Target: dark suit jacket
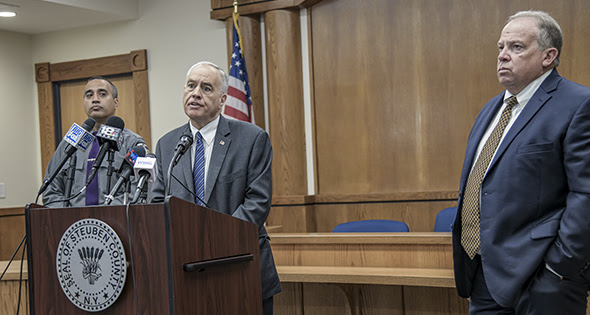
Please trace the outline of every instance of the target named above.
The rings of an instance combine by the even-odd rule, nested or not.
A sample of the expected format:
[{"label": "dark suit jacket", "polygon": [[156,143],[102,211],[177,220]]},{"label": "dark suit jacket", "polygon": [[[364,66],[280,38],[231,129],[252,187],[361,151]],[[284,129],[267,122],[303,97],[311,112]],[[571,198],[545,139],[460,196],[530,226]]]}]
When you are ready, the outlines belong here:
[{"label": "dark suit jacket", "polygon": [[[271,172],[272,156],[272,149],[269,137],[265,131],[253,124],[227,119],[221,116],[217,130],[208,171],[204,201],[210,208],[258,225],[259,231],[260,256],[262,285],[262,298],[266,299],[281,291],[280,284],[273,258],[267,233],[263,225],[270,211],[272,192],[272,176]],[[176,146],[182,134],[191,134],[190,127],[186,124],[169,132],[158,141],[156,151],[158,174],[152,190],[152,202],[163,202],[165,197],[165,179]],[[172,171],[173,175],[189,189],[194,192],[190,149],[182,158]],[[174,179],[171,179],[170,194],[187,201],[194,202],[194,197]]]},{"label": "dark suit jacket", "polygon": [[[534,276],[534,272],[548,263],[555,271],[566,278],[576,281],[590,280],[590,170],[590,89],[562,78],[554,69],[531,98],[500,144],[498,150],[482,183],[481,200],[481,256],[486,283],[493,298],[501,305],[507,307],[513,306],[525,289],[527,282]],[[465,263],[468,258],[460,245],[462,197],[477,147],[486,129],[503,102],[503,92],[487,103],[478,116],[469,137],[461,179],[457,215],[453,231],[454,266],[457,289],[462,298],[470,296],[471,284]]]}]

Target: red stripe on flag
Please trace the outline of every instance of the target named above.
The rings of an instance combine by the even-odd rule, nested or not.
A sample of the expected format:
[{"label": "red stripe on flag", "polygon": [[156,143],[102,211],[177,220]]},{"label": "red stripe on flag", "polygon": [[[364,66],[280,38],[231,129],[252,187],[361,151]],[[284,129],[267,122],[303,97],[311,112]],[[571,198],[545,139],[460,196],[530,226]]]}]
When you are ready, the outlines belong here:
[{"label": "red stripe on flag", "polygon": [[237,119],[242,121],[251,122],[250,117],[246,114],[241,111],[234,108],[226,105],[225,108],[225,114],[233,117]]},{"label": "red stripe on flag", "polygon": [[232,86],[230,86],[229,85],[227,94],[235,98],[240,100],[244,103],[246,104],[248,103],[247,101],[246,94],[240,90]]}]

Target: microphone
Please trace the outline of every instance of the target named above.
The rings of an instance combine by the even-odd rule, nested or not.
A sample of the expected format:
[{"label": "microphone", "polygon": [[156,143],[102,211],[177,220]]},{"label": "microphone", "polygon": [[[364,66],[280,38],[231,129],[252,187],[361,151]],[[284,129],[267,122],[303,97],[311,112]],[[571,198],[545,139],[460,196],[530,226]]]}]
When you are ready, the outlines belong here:
[{"label": "microphone", "polygon": [[107,119],[105,124],[101,125],[96,135],[100,145],[100,149],[93,164],[93,166],[88,176],[86,187],[92,181],[98,170],[107,152],[111,150],[115,151],[119,150],[123,140],[121,135],[125,125],[123,120],[115,115]]},{"label": "microphone", "polygon": [[49,185],[55,178],[65,163],[77,150],[82,150],[83,152],[91,145],[95,138],[91,132],[95,124],[94,119],[88,117],[81,126],[74,123],[64,137],[62,141],[66,141],[67,143],[65,150],[65,155],[59,163],[57,168],[53,172],[42,184],[37,195],[40,195],[47,189]]},{"label": "microphone", "polygon": [[179,161],[182,156],[191,146],[193,142],[193,138],[192,134],[183,134],[180,138],[179,142],[178,142],[173,156],[167,172],[165,186],[165,196],[169,195],[171,179],[171,174],[174,167]]},{"label": "microphone", "polygon": [[156,156],[152,153],[148,153],[145,157],[138,157],[134,165],[134,173],[136,178],[139,178],[136,190],[134,197],[131,202],[133,204],[137,202],[147,182],[154,182],[157,174]]},{"label": "microphone", "polygon": [[174,155],[172,159],[172,167],[174,167],[179,161],[182,156],[188,149],[192,145],[193,141],[193,136],[190,134],[184,134],[182,135],[181,135],[180,139],[175,149]]},{"label": "microphone", "polygon": [[120,171],[120,176],[118,180],[109,194],[110,195],[105,196],[105,204],[108,205],[115,199],[114,196],[121,186],[130,179],[132,174],[133,176],[134,166],[138,157],[143,157],[146,153],[143,145],[137,145],[132,148],[127,154],[121,164]]}]

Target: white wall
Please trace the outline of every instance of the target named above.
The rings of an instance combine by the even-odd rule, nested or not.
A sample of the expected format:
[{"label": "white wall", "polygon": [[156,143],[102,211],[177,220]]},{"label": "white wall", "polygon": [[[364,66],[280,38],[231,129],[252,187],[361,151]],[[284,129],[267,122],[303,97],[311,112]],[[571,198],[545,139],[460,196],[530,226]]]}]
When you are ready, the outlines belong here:
[{"label": "white wall", "polygon": [[4,183],[6,198],[0,200],[0,207],[21,206],[29,202],[33,202],[40,184],[40,149],[38,125],[34,92],[34,69],[31,59],[32,44],[30,36],[9,32],[0,32],[0,135],[0,183]]},{"label": "white wall", "polygon": [[[140,49],[147,49],[148,59],[152,140],[151,150],[155,150],[155,143],[166,132],[188,121],[182,109],[181,98],[185,74],[189,67],[197,61],[208,60],[227,68],[226,53],[225,23],[209,19],[210,1],[200,0],[140,0],[140,18],[136,20],[29,36],[10,33],[0,33],[0,41],[5,36],[9,37],[11,45],[6,45],[3,41],[0,47],[0,95],[7,93],[13,96],[5,102],[2,95],[2,110],[10,105],[11,118],[2,114],[0,132],[6,134],[15,130],[28,129],[17,141],[5,136],[1,137],[0,181],[6,184],[6,199],[0,199],[0,207],[20,206],[33,201],[42,179],[40,161],[38,107],[33,65],[42,62],[53,63],[121,54]],[[14,148],[22,143],[26,143],[30,152],[16,154]],[[28,167],[26,174],[15,169],[11,160]],[[11,84],[12,90],[3,91],[9,87],[4,82],[9,79],[19,81]],[[9,62],[9,72],[5,72],[4,62]],[[31,128],[21,128],[24,123],[32,124]],[[12,114],[17,100],[18,107],[17,113]]]}]

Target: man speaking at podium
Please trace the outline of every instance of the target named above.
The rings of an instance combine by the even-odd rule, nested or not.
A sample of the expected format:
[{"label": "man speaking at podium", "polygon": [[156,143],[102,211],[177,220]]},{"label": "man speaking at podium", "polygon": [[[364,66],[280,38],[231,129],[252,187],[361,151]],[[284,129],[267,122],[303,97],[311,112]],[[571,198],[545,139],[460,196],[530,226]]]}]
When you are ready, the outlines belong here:
[{"label": "man speaking at podium", "polygon": [[157,143],[156,154],[159,172],[152,191],[152,202],[163,202],[165,198],[167,171],[180,138],[185,135],[194,140],[190,151],[183,155],[178,164],[173,170],[169,189],[170,195],[205,206],[255,224],[259,227],[259,238],[263,308],[264,314],[272,314],[273,296],[281,291],[280,284],[264,223],[270,211],[272,192],[272,177],[271,173],[272,149],[269,137],[265,131],[253,124],[224,118],[220,114],[227,97],[228,77],[224,70],[218,66],[209,62],[199,62],[191,67],[186,76],[183,97],[183,106],[185,113],[189,118],[189,122],[167,133]]},{"label": "man speaking at podium", "polygon": [[[94,159],[101,148],[96,137],[93,143],[85,152],[77,149],[70,159],[70,163],[75,160],[75,168],[73,182],[71,186],[71,191],[66,193],[66,184],[68,180],[66,172],[72,165],[66,164],[64,168],[49,185],[43,196],[43,203],[49,207],[60,207],[64,205],[62,201],[70,194],[74,196],[85,186],[88,174],[94,163]],[[111,81],[103,77],[98,76],[89,78],[85,87],[83,97],[84,109],[87,116],[95,120],[94,135],[99,130],[100,126],[106,123],[108,119],[114,116],[119,103],[117,89]],[[108,191],[106,191],[107,171],[107,161],[101,163],[95,177],[84,192],[70,201],[70,207],[81,207],[91,205],[103,204]],[[123,129],[121,147],[114,155],[114,166],[118,166],[130,149],[137,145],[146,143],[142,137],[127,129]],[[45,178],[55,171],[63,157],[67,142],[61,141],[47,167]],[[120,193],[111,205],[123,205],[123,197]],[[112,173],[111,183],[117,181],[116,172]]]}]

